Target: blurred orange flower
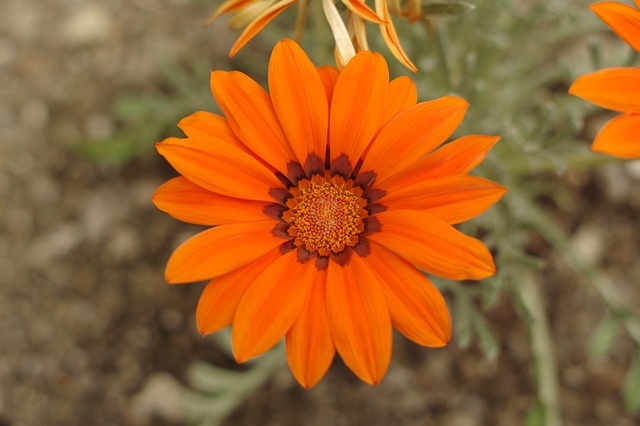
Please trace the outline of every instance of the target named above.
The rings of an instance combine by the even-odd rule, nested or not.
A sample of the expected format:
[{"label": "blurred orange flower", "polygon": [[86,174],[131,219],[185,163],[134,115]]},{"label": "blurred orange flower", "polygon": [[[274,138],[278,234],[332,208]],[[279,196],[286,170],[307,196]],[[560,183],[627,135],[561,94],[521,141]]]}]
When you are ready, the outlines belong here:
[{"label": "blurred orange flower", "polygon": [[366,383],[375,384],[383,378],[391,356],[392,326],[421,346],[436,347],[448,344],[452,324],[443,297],[422,271],[456,280],[485,278],[496,272],[491,254],[481,242],[463,234],[451,226],[481,214],[505,193],[504,187],[467,173],[482,161],[499,137],[466,135],[437,149],[456,129],[469,105],[457,96],[418,103],[415,84],[406,76],[390,81],[384,57],[372,52],[358,53],[340,73],[332,67],[315,67],[296,43],[288,39],[277,43],[271,57],[268,76],[270,94],[244,73],[216,71],[211,74],[212,93],[226,117],[200,111],[179,122],[187,138],[169,138],[156,145],[158,150],[181,175],[160,186],[152,199],[159,208],[180,220],[212,227],[184,242],[170,257],[165,273],[168,283],[182,283],[210,279],[197,306],[197,326],[203,335],[231,325],[233,352],[239,363],[266,352],[285,335],[288,363],[300,385],[311,388],[325,374],[337,350],[347,366]]},{"label": "blurred orange flower", "polygon": [[[365,4],[365,0],[340,0],[347,9],[347,26],[333,0],[322,0],[323,9],[334,36],[336,44],[336,59],[339,66],[343,66],[359,51],[368,50],[365,22],[371,22],[379,25],[382,37],[393,55],[405,66],[415,72],[418,71],[402,48],[389,14],[388,0],[375,0],[375,11]],[[271,21],[295,3],[299,4],[296,34],[296,39],[300,36],[308,11],[309,0],[227,0],[219,6],[207,20],[207,24],[224,14],[234,13],[230,23],[231,28],[245,28],[230,50],[229,56],[232,57]],[[420,15],[415,16],[416,8],[409,5],[418,5],[418,13],[421,4],[411,0],[407,4],[407,10],[400,10],[398,0],[392,0],[393,10],[399,15],[406,15],[411,20],[418,19]]]},{"label": "blurred orange flower", "polygon": [[[623,158],[640,158],[640,68],[612,68],[602,70],[579,77],[569,89],[569,93],[584,99],[602,107],[623,113],[610,120],[600,131],[593,142],[592,150]],[[615,33],[637,51],[640,52],[640,10],[617,2],[600,2],[589,7],[607,24],[612,28]],[[640,0],[635,0],[636,5],[640,8]]]}]

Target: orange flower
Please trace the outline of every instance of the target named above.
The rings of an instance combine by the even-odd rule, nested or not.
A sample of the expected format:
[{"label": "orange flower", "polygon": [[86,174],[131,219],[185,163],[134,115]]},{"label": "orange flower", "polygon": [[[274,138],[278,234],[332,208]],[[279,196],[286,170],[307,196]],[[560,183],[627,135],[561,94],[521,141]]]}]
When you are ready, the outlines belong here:
[{"label": "orange flower", "polygon": [[[592,150],[605,153],[622,158],[640,158],[640,68],[612,68],[602,70],[579,77],[569,89],[569,93],[608,109],[624,113],[607,122],[593,141]],[[615,33],[640,53],[640,10],[620,3],[612,2],[601,2],[589,7],[606,23],[613,29]],[[636,5],[640,8],[640,0],[635,0]]]},{"label": "orange flower", "polygon": [[464,136],[436,150],[461,123],[468,104],[460,98],[446,97],[418,104],[415,86],[407,76],[389,82],[388,67],[380,54],[359,52],[340,73],[332,67],[315,67],[296,43],[286,39],[275,46],[269,66],[269,94],[244,73],[216,71],[211,74],[212,92],[226,118],[200,111],[179,122],[187,138],[168,138],[156,147],[181,175],[160,186],[153,199],[157,207],[180,220],[213,227],[191,238],[175,250],[165,270],[168,283],[182,283],[210,279],[200,299],[196,312],[199,331],[207,335],[232,324],[232,348],[239,363],[265,352],[285,336],[288,361],[294,375],[303,387],[311,387],[325,374],[337,350],[348,367],[366,383],[377,384],[385,374],[391,355],[392,326],[418,344],[436,348],[449,342],[451,325],[444,298],[421,271],[453,279],[482,279],[496,272],[491,254],[481,242],[459,232],[452,226],[480,214],[502,196],[506,189],[490,181],[466,173],[480,163],[499,138],[488,136]]},{"label": "orange flower", "polygon": [[[417,69],[410,60],[402,48],[392,21],[389,15],[387,0],[375,0],[375,12],[362,0],[341,0],[348,10],[348,23],[346,27],[341,16],[335,5],[334,0],[322,0],[323,9],[335,38],[336,46],[336,58],[340,67],[347,62],[359,51],[368,50],[367,38],[365,28],[365,20],[379,25],[383,39],[393,55],[405,66],[416,73]],[[230,50],[229,56],[232,57],[270,22],[295,3],[299,3],[296,38],[300,36],[307,14],[309,0],[227,0],[207,19],[207,25],[223,14],[236,13],[229,24],[233,28],[240,28],[247,25]],[[415,15],[408,11],[410,18]],[[420,5],[412,0],[414,4]]]}]

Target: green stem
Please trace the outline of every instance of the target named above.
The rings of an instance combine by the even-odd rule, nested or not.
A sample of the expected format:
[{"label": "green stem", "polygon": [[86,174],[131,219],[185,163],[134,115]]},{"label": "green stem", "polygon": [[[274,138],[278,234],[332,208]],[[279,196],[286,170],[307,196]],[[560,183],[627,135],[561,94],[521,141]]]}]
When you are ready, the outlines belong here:
[{"label": "green stem", "polygon": [[[223,381],[228,374],[237,376],[231,385],[226,386],[221,390],[203,393],[190,391],[186,391],[186,409],[190,416],[191,424],[197,421],[200,426],[213,426],[217,425],[267,382],[286,362],[283,344],[276,347],[255,360],[251,368],[242,373],[230,372],[220,372],[214,367],[209,367],[205,364],[197,367],[199,374],[205,374],[209,376],[206,380],[210,382],[215,380],[217,375]],[[193,385],[198,376],[194,376],[191,381]]]},{"label": "green stem", "polygon": [[522,281],[518,287],[524,304],[531,317],[529,324],[531,339],[531,346],[535,362],[538,399],[544,411],[544,426],[561,426],[562,422],[560,410],[558,375],[554,352],[553,342],[544,306],[539,283],[532,274],[524,277]]},{"label": "green stem", "polygon": [[640,346],[640,323],[637,312],[626,304],[615,287],[605,275],[597,271],[597,269],[582,260],[576,252],[570,247],[570,243],[566,240],[565,248],[561,246],[559,251],[562,255],[565,262],[583,277],[596,291],[607,307],[607,310],[616,316],[623,318],[622,324],[630,337],[639,348]]},{"label": "green stem", "polygon": [[294,39],[299,45],[301,42],[308,14],[309,0],[300,0],[298,3],[298,11],[295,28]]},{"label": "green stem", "polygon": [[440,68],[440,72],[447,92],[451,91],[452,87],[452,83],[450,77],[450,70],[445,50],[443,39],[440,33],[440,31],[435,20],[425,17],[423,22],[427,32],[435,45],[437,55]]},{"label": "green stem", "polygon": [[532,164],[531,160],[524,159],[520,156],[512,158],[508,163],[503,164],[507,173],[511,176],[520,176],[537,175],[547,173],[557,173],[560,171],[568,169],[574,170],[581,169],[586,169],[607,164],[620,162],[622,161],[613,157],[584,152],[584,153],[572,154],[564,156],[559,156],[553,159],[549,158],[539,157],[540,162],[536,164]]},{"label": "green stem", "polygon": [[634,343],[640,347],[640,323],[637,312],[626,303],[616,290],[614,285],[601,273],[597,272],[596,268],[584,260],[575,252],[567,235],[554,219],[527,198],[514,193],[511,197],[511,201],[523,207],[528,213],[533,225],[561,256],[564,262],[582,277],[593,287],[605,304],[609,312],[624,319],[622,324]]},{"label": "green stem", "polygon": [[335,63],[333,45],[333,37],[328,23],[326,19],[322,5],[322,1],[315,1],[310,3],[309,7],[310,9],[310,21],[313,39],[314,51],[316,59],[314,62],[317,65],[329,65]]}]

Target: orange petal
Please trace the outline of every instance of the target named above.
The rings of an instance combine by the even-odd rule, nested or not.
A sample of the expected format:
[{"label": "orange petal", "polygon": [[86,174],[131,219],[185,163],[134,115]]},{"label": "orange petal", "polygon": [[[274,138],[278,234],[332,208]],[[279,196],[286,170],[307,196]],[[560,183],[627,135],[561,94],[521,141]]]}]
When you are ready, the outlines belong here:
[{"label": "orange petal", "polygon": [[590,5],[590,9],[594,12],[622,39],[637,51],[640,52],[640,10],[618,2],[602,2]]},{"label": "orange petal", "polygon": [[306,160],[309,155],[314,153],[321,158],[325,157],[328,126],[328,110],[326,92],[321,79],[315,67],[296,42],[289,40],[283,40],[276,45],[271,56],[268,75],[269,87],[274,108],[292,149],[295,153],[300,164],[304,166]]},{"label": "orange petal", "polygon": [[253,20],[245,29],[238,38],[230,50],[229,57],[232,58],[241,49],[270,22],[287,9],[288,7],[297,2],[297,0],[282,0],[267,9]]},{"label": "orange petal", "polygon": [[204,26],[208,25],[220,16],[224,14],[233,12],[241,9],[245,7],[255,0],[228,0],[219,6],[207,19]]},{"label": "orange petal", "polygon": [[387,193],[379,202],[391,209],[403,209],[424,211],[435,216],[449,224],[454,224],[463,222],[479,215],[501,198],[507,192],[505,188],[493,182],[479,177],[463,175],[451,175],[417,182]]},{"label": "orange petal", "polygon": [[376,7],[376,11],[383,17],[386,22],[379,25],[381,34],[385,43],[395,58],[402,64],[415,73],[417,69],[403,49],[388,11],[387,0],[375,0]]},{"label": "orange petal", "polygon": [[225,274],[256,260],[283,243],[284,239],[274,236],[271,232],[275,226],[276,222],[272,220],[248,223],[223,225],[209,229],[194,236],[187,240],[174,251],[168,262],[165,273],[165,280],[170,283],[183,283],[211,279]]},{"label": "orange petal", "polygon": [[407,18],[408,21],[412,23],[417,21],[422,18],[422,6],[423,4],[421,0],[406,0],[406,3],[403,15]]},{"label": "orange petal", "polygon": [[330,261],[327,279],[327,313],[332,336],[337,349],[345,364],[362,380],[370,384],[376,384],[380,382],[386,371],[391,356],[392,328],[387,304],[381,284],[362,258],[354,254],[346,267]]},{"label": "orange petal", "polygon": [[306,305],[286,335],[286,349],[288,362],[293,374],[301,385],[306,388],[311,388],[321,379],[330,366],[335,354],[335,347],[332,340],[326,314],[326,271],[315,271],[313,283]]},{"label": "orange petal", "polygon": [[229,126],[225,118],[209,112],[202,111],[198,111],[183,119],[178,123],[178,127],[190,138],[201,138],[212,137],[222,139],[239,148],[247,152],[250,152],[235,135]]},{"label": "orange petal", "polygon": [[598,152],[602,152],[614,156],[622,158],[640,158],[640,115],[636,114],[622,114],[612,119],[604,126],[596,137],[591,150]]},{"label": "orange petal", "polygon": [[408,108],[416,104],[417,100],[417,90],[415,85],[409,77],[403,76],[391,81],[389,85],[388,100],[384,116],[382,121],[384,125],[396,116]]},{"label": "orange petal", "polygon": [[381,127],[387,102],[387,95],[389,83],[389,76],[386,62],[380,54],[365,51],[359,53],[352,59],[348,63],[338,78],[333,95],[330,119],[330,151],[332,160],[344,154],[349,158],[353,167]]},{"label": "orange petal", "polygon": [[403,11],[400,4],[400,0],[387,0],[387,5],[389,9],[390,13],[396,16],[403,16]]},{"label": "orange petal", "polygon": [[316,68],[320,77],[326,93],[328,103],[327,104],[330,109],[334,88],[336,83],[339,75],[339,73],[337,69],[331,66],[324,66]]},{"label": "orange petal", "polygon": [[285,175],[287,171],[287,162],[295,157],[289,146],[269,96],[261,86],[245,74],[238,72],[213,71],[211,75],[211,86],[214,97],[227,119],[230,127],[240,140],[258,157],[262,159]]},{"label": "orange petal", "polygon": [[383,286],[393,325],[405,336],[418,344],[429,347],[440,347],[445,345],[449,342],[451,334],[451,321],[445,300],[439,291],[423,273],[403,259],[375,242],[370,242],[371,254],[365,258],[371,269],[375,272]]},{"label": "orange petal", "polygon": [[272,347],[284,336],[305,306],[313,280],[313,274],[317,271],[314,262],[300,263],[297,259],[297,250],[293,250],[279,257],[262,271],[253,281],[251,285],[245,293],[237,308],[233,321],[232,343],[235,359],[241,363],[264,352]]},{"label": "orange petal", "polygon": [[204,289],[197,306],[196,319],[199,332],[203,335],[213,333],[231,324],[237,307],[245,292],[259,274],[269,265],[282,256],[276,249],[261,258],[231,272],[211,280]]},{"label": "orange petal", "polygon": [[267,201],[274,201],[268,192],[272,188],[277,188],[282,186],[275,175],[253,157],[243,151],[223,140],[210,137],[208,138],[191,138],[187,139],[169,138],[155,145],[159,153],[181,174],[194,183],[211,191],[238,198]]},{"label": "orange petal", "polygon": [[254,0],[241,9],[237,10],[235,14],[228,19],[228,25],[230,29],[238,30],[249,25],[251,23],[259,16],[274,4],[275,0]]},{"label": "orange petal", "polygon": [[152,198],[155,205],[161,210],[180,220],[190,223],[210,226],[224,224],[261,221],[267,219],[263,211],[268,203],[229,197],[212,192],[201,187],[182,177],[177,177],[168,181],[158,188]]},{"label": "orange petal", "polygon": [[415,163],[412,167],[392,177],[376,187],[390,193],[407,186],[428,179],[432,179],[442,176],[462,174],[466,174],[482,162],[490,150],[500,138],[496,136],[468,135],[446,144],[431,154]]},{"label": "orange petal", "polygon": [[348,17],[347,28],[348,26],[352,41],[357,52],[368,50],[370,50],[368,44],[366,30],[366,21],[356,14],[350,13]]},{"label": "orange petal", "polygon": [[370,235],[368,238],[379,243],[429,273],[446,278],[458,280],[471,279],[482,279],[495,274],[495,267],[491,254],[485,246],[479,241],[463,234],[437,217],[425,212],[410,210],[389,210],[374,215],[379,219],[381,226],[381,231]]},{"label": "orange petal", "polygon": [[631,112],[640,113],[640,68],[610,68],[584,75],[578,78],[569,89],[569,93],[605,108],[622,112]]},{"label": "orange petal", "polygon": [[372,171],[377,175],[377,185],[395,174],[403,171],[413,165],[413,163],[439,146],[453,133],[462,120],[468,106],[467,102],[460,98],[448,96],[431,101],[419,103],[407,109],[389,122],[380,132],[371,146],[365,158],[361,169],[363,172]]},{"label": "orange petal", "polygon": [[429,170],[429,173],[424,173],[422,178],[427,178],[427,176],[433,178],[446,175],[457,174],[466,174],[482,162],[485,158],[492,147],[500,140],[500,136],[474,135],[468,135],[459,138],[445,145],[420,161],[422,170]]},{"label": "orange petal", "polygon": [[342,3],[350,10],[357,15],[363,19],[373,23],[380,24],[384,24],[385,20],[381,18],[370,8],[366,5],[364,1],[356,0],[342,0]]}]

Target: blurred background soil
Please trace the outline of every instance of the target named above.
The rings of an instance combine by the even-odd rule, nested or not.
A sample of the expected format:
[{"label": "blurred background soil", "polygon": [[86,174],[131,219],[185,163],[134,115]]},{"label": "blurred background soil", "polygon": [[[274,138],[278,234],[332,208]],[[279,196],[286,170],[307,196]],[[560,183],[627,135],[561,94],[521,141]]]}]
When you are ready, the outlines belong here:
[{"label": "blurred background soil", "polygon": [[[230,66],[225,55],[236,34],[227,31],[223,21],[204,30],[201,23],[219,2],[176,0],[3,0],[0,10],[0,426],[63,425],[178,425],[187,424],[179,387],[186,385],[185,370],[193,361],[205,361],[221,366],[235,366],[209,338],[200,338],[195,328],[194,312],[202,284],[170,287],[163,282],[163,268],[172,248],[198,228],[177,222],[154,208],[149,198],[157,186],[175,174],[153,150],[154,139],[139,141],[149,152],[125,164],[102,164],[78,154],[75,145],[83,139],[109,137],[121,124],[111,116],[111,104],[121,94],[163,91],[160,62],[188,63],[192,58],[206,56],[217,69]],[[455,343],[439,351],[421,348],[396,335],[393,360],[384,381],[377,388],[361,383],[337,360],[327,375],[312,391],[301,390],[285,367],[228,418],[225,425],[441,425],[445,426],[518,425],[536,400],[528,330],[506,297],[488,314],[502,351],[495,360],[487,360],[478,348],[458,350]],[[537,278],[544,294],[552,329],[560,377],[564,419],[567,425],[639,425],[640,419],[624,413],[620,391],[632,353],[629,338],[620,334],[610,355],[596,360],[586,357],[590,336],[606,310],[593,290],[562,263],[544,243],[532,237],[531,251],[545,259],[546,266]],[[640,305],[640,163],[609,165],[597,172],[572,172],[558,179],[573,192],[570,212],[557,212],[583,255],[603,268],[627,301]],[[240,53],[248,61],[259,41]]]}]

